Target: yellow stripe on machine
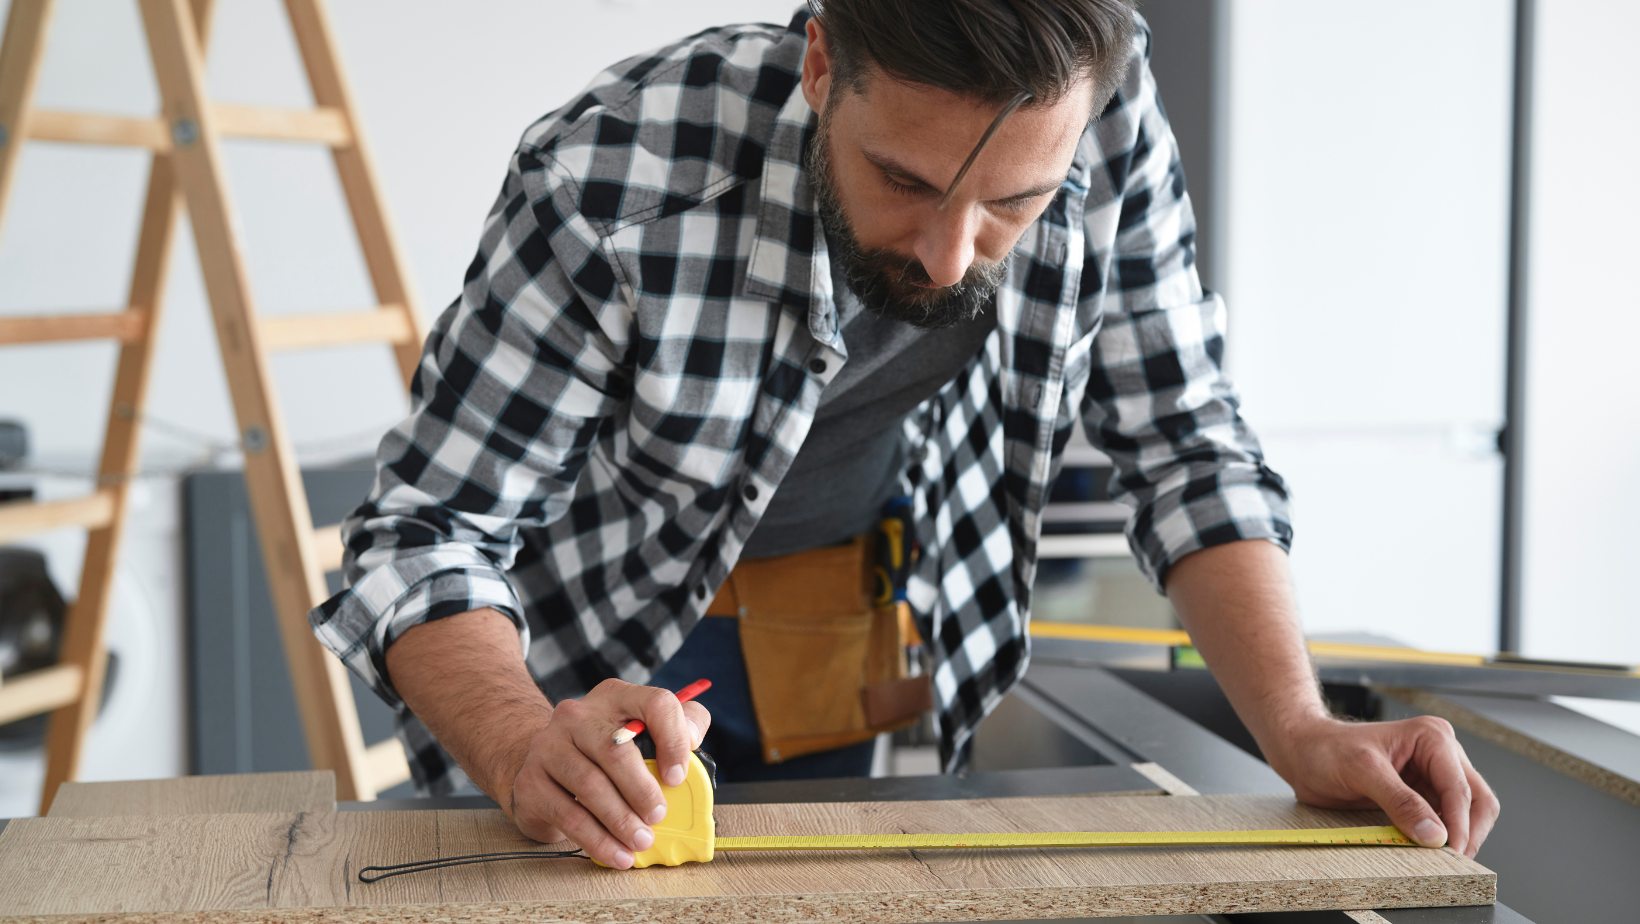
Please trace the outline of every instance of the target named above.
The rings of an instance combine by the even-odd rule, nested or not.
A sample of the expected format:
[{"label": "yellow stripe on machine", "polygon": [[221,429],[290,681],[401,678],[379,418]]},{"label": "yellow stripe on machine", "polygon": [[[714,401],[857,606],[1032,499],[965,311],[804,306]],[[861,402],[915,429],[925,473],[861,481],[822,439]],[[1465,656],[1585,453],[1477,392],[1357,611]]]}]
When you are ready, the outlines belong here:
[{"label": "yellow stripe on machine", "polygon": [[1198,846],[1255,845],[1418,846],[1393,826],[1239,831],[1192,831],[1003,833],[715,837],[714,849],[718,851],[837,850],[1059,847],[1088,846]]},{"label": "yellow stripe on machine", "polygon": [[[1189,646],[1193,643],[1185,631],[1088,624],[1046,622],[1033,620],[1030,626],[1030,634],[1035,637],[1167,646]],[[1476,667],[1487,666],[1488,660],[1485,656],[1457,653],[1424,651],[1415,649],[1312,640],[1307,642],[1308,649],[1314,656],[1391,662]]]}]

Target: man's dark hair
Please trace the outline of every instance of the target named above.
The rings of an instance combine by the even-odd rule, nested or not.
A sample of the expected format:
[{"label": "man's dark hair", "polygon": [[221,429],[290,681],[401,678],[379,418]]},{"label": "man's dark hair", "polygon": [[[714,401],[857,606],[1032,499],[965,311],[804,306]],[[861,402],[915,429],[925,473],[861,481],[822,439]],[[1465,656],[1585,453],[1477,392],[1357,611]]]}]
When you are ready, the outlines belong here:
[{"label": "man's dark hair", "polygon": [[1093,79],[1095,111],[1101,110],[1124,75],[1134,29],[1132,0],[806,0],[830,39],[834,83],[859,92],[871,68],[902,81],[939,88],[1001,105],[1018,99],[1029,105],[1052,105],[1084,77]]}]

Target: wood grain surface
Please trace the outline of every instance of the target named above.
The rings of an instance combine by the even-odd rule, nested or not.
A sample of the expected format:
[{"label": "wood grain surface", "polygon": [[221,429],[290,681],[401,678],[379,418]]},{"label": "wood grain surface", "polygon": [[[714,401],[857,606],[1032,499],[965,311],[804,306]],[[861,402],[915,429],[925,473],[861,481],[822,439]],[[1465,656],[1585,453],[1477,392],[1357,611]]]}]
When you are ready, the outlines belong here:
[{"label": "wood grain surface", "polygon": [[54,818],[88,818],[128,815],[174,815],[321,812],[335,811],[335,776],[330,771],[301,771],[186,777],[170,779],[85,783],[72,782],[61,785],[47,815]]},{"label": "wood grain surface", "polygon": [[[499,812],[491,810],[181,815],[26,819],[11,823],[0,836],[0,916],[70,915],[65,920],[310,921],[362,922],[548,920],[723,922],[757,921],[914,922],[1398,907],[1492,903],[1496,879],[1489,870],[1450,851],[1384,847],[1079,848],[720,854],[712,863],[616,872],[581,860],[516,861],[449,868],[363,884],[355,878],[360,867],[509,849],[549,849],[525,840]],[[1265,795],[1184,797],[1064,797],[925,802],[728,805],[717,808],[720,835],[883,833],[955,833],[989,831],[1254,829],[1384,824],[1379,813],[1323,811]]]}]

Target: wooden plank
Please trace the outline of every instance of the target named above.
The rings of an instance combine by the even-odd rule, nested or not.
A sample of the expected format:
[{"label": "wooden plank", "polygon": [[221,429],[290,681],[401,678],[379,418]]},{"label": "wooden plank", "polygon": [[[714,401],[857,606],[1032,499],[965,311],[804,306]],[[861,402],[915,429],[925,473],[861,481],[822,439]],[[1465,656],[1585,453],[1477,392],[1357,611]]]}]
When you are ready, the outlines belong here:
[{"label": "wooden plank", "polygon": [[71,782],[61,785],[47,815],[53,818],[87,818],[133,815],[176,815],[329,812],[336,810],[334,775],[327,771],[301,771],[293,772],[256,773],[88,783]]},{"label": "wooden plank", "polygon": [[362,251],[379,304],[401,310],[410,336],[394,342],[395,356],[407,389],[415,377],[427,331],[418,299],[410,283],[403,254],[378,185],[372,157],[360,128],[351,90],[341,66],[329,20],[321,0],[285,0],[294,35],[303,58],[316,105],[341,112],[354,137],[351,146],[332,148],[339,179],[357,230]]},{"label": "wooden plank", "polygon": [[[106,665],[104,633],[113,586],[117,552],[123,536],[129,484],[140,467],[141,410],[145,405],[162,310],[164,289],[179,206],[172,161],[168,156],[156,154],[152,161],[127,304],[142,317],[143,336],[123,343],[117,361],[98,477],[112,497],[112,515],[105,527],[90,532],[82,565],[79,592],[66,621],[60,657],[64,663],[78,664],[86,673],[81,698],[52,713],[46,743],[46,770],[41,793],[40,812],[47,811],[60,784],[77,776],[84,743],[98,710]],[[213,0],[192,0],[193,21],[201,36],[206,35]]]},{"label": "wooden plank", "polygon": [[371,311],[354,311],[329,314],[260,318],[263,347],[270,350],[285,350],[335,346],[374,342],[401,344],[409,342],[414,333],[401,306],[385,306]]},{"label": "wooden plank", "polygon": [[30,130],[33,94],[55,0],[13,0],[9,8],[4,36],[0,41],[0,218],[4,217],[19,155]]},{"label": "wooden plank", "polygon": [[137,310],[80,314],[13,317],[0,317],[0,344],[6,345],[96,339],[113,339],[121,341],[133,341],[142,337],[146,329],[146,317],[144,312]]},{"label": "wooden plank", "polygon": [[31,140],[52,142],[140,147],[162,152],[169,149],[171,141],[167,125],[161,119],[51,110],[35,110],[27,133]]},{"label": "wooden plank", "polygon": [[[155,913],[189,913],[191,921],[495,921],[520,919],[707,922],[779,920],[876,921],[958,921],[1491,904],[1495,899],[1495,875],[1451,850],[1371,847],[1080,848],[721,854],[709,864],[620,872],[579,860],[521,861],[450,868],[364,884],[355,879],[359,867],[507,849],[547,849],[523,839],[498,810],[20,819],[0,834],[0,915],[66,915],[69,920],[140,920]],[[1032,798],[946,802],[842,803],[719,806],[719,832],[726,836],[785,834],[1089,830],[1168,830],[1341,826],[1384,823],[1382,814],[1323,811],[1270,796],[1204,796],[1189,798]]]},{"label": "wooden plank", "polygon": [[97,528],[105,526],[111,521],[114,511],[114,491],[106,488],[84,496],[65,500],[41,502],[16,501],[0,503],[0,545],[17,539],[61,528],[74,527]]},{"label": "wooden plank", "polygon": [[333,147],[344,147],[353,144],[353,135],[347,120],[339,110],[329,107],[301,110],[216,103],[212,106],[219,131],[226,136],[254,139],[318,143]]},{"label": "wooden plank", "polygon": [[373,798],[364,766],[364,745],[344,666],[318,643],[308,626],[307,612],[329,596],[312,547],[312,518],[272,382],[229,200],[214,112],[205,95],[204,59],[184,0],[141,0],[140,5],[166,115],[173,124],[192,123],[192,143],[175,147],[170,155],[188,205],[202,272],[244,450],[247,489],[264,554],[267,575],[313,767],[336,770],[338,797],[351,800]]},{"label": "wooden plank", "polygon": [[60,664],[13,676],[0,687],[0,724],[43,713],[60,707],[78,698],[83,684],[83,672],[79,666],[70,664]]}]

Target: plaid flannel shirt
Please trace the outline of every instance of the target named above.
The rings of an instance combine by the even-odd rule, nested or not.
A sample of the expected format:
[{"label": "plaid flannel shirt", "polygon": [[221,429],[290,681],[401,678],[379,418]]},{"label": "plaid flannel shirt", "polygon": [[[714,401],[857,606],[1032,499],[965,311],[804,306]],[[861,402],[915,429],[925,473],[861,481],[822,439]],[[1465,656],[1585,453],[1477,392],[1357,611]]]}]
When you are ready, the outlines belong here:
[{"label": "plaid flannel shirt", "polygon": [[[678,649],[731,569],[804,440],[822,391],[846,361],[825,249],[802,157],[817,124],[798,87],[807,12],[789,24],[716,28],[603,71],[576,101],[533,124],[523,136],[458,300],[439,318],[427,342],[409,416],[381,440],[374,490],[344,526],[347,588],[310,614],[317,637],[395,709],[419,790],[443,794],[471,784],[397,695],[384,668],[384,652],[407,628],[485,606],[512,617],[531,673],[549,698],[577,697],[608,676],[641,684]],[[930,653],[947,769],[982,718],[1023,674],[1030,653],[1027,626],[1042,508],[1075,417],[1116,464],[1111,493],[1136,509],[1127,531],[1139,565],[1159,587],[1168,567],[1190,551],[1241,538],[1290,542],[1285,486],[1264,463],[1221,368],[1225,310],[1194,272],[1194,225],[1177,151],[1148,68],[1149,34],[1141,19],[1127,78],[1104,113],[1086,129],[1060,193],[1018,242],[1006,281],[996,296],[997,329],[963,371],[905,421],[912,463],[905,475],[924,552],[909,583],[909,600]]]}]

